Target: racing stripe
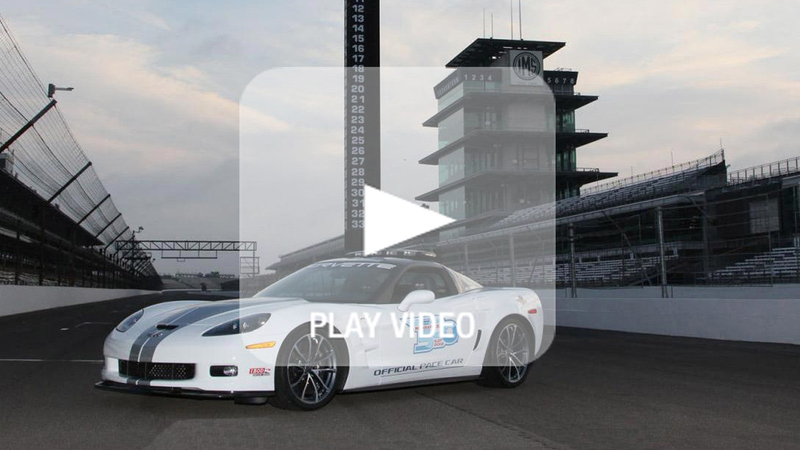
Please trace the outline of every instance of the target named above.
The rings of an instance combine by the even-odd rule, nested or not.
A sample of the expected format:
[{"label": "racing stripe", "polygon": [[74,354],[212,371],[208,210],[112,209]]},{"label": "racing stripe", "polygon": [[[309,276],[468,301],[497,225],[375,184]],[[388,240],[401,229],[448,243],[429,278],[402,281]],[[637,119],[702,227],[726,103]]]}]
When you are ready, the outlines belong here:
[{"label": "racing stripe", "polygon": [[[155,326],[146,328],[144,332],[137,337],[132,346],[128,360],[130,362],[134,362],[138,361],[138,356],[140,352],[141,348],[144,344],[149,338],[151,334],[157,330]],[[128,376],[126,382],[127,384],[132,385],[138,385],[139,379]]]},{"label": "racing stripe", "polygon": [[[138,362],[142,347],[145,343],[157,329],[155,325],[146,328],[137,338],[132,345],[128,361]],[[192,311],[197,307],[180,311],[168,317],[161,322],[169,323]]]},{"label": "racing stripe", "polygon": [[[146,328],[137,338],[132,345],[128,361],[131,362],[139,362],[142,349],[147,341],[151,340],[153,335],[159,331],[156,325]],[[198,308],[197,306],[186,310],[182,310],[166,318],[159,322],[171,324],[175,321]],[[126,383],[132,385],[150,386],[150,381],[137,378],[128,377]]]},{"label": "racing stripe", "polygon": [[[158,331],[157,327],[155,325],[145,329],[137,338],[132,345],[128,360],[130,362],[138,362],[142,348],[146,342],[150,339],[152,335]],[[132,385],[149,385],[149,381],[136,378],[128,377],[126,383]],[[187,311],[179,311],[166,319],[165,322],[174,320],[189,312]]]},{"label": "racing stripe", "polygon": [[[193,324],[213,316],[239,309],[240,305],[238,301],[226,304],[210,305],[204,305],[193,309],[168,322],[167,325],[173,325],[179,322],[180,327]],[[167,337],[179,328],[172,329],[155,330],[148,334],[148,338],[142,345],[137,361],[140,362],[151,362],[157,346]]]},{"label": "racing stripe", "polygon": [[153,332],[157,331],[154,325],[145,329],[136,339],[132,345],[129,356],[128,361],[138,361],[139,353],[140,355],[141,348]]},{"label": "racing stripe", "polygon": [[[151,362],[157,347],[168,336],[181,327],[193,324],[211,317],[239,309],[243,302],[237,301],[214,304],[204,304],[180,311],[160,321],[156,324],[144,330],[137,338],[132,345],[129,358],[130,362]],[[126,383],[141,386],[149,386],[151,381],[134,378],[129,378]],[[176,328],[159,330],[157,324],[178,325]],[[269,302],[276,302],[272,300],[267,300],[263,302],[248,302],[245,306],[257,306]],[[290,301],[295,299],[285,299]]]}]

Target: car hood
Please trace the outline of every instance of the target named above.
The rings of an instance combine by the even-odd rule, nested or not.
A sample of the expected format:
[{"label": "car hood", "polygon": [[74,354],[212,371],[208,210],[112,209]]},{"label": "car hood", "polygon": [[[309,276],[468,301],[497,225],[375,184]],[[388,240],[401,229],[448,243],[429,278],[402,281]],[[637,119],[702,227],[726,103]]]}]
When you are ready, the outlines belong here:
[{"label": "car hood", "polygon": [[191,325],[214,325],[245,316],[262,313],[270,313],[290,307],[309,304],[305,300],[298,298],[246,298],[203,303],[185,306],[162,313],[150,318],[151,324],[166,325],[174,325],[180,327]]}]

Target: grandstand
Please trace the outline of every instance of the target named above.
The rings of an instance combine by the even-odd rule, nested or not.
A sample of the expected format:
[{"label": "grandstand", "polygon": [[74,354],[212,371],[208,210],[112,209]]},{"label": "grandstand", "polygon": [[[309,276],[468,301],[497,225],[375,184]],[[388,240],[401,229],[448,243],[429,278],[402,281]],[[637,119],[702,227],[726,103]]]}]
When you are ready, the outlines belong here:
[{"label": "grandstand", "polygon": [[[706,157],[645,174],[613,181],[586,189],[578,196],[507,213],[503,218],[457,238],[441,240],[436,232],[403,244],[408,247],[434,249],[442,262],[486,285],[546,285],[592,287],[796,282],[800,280],[800,210],[798,206],[800,179],[800,158],[785,160],[728,173],[724,150],[720,150]],[[342,238],[337,237],[286,255],[269,268],[283,276],[316,260],[340,256],[344,250]],[[659,238],[659,216],[664,238]]]},{"label": "grandstand", "polygon": [[594,211],[621,205],[626,205],[657,198],[718,186],[725,183],[724,151],[720,150],[708,157],[648,173],[610,182],[582,190],[580,196],[569,198],[556,202],[520,210],[499,221],[491,228],[500,229],[538,221],[555,213],[557,217],[566,217],[590,211]]},{"label": "grandstand", "polygon": [[0,116],[0,284],[60,285],[94,287],[154,287],[161,284],[148,253],[137,251],[120,252],[111,245],[116,241],[135,241],[135,232],[127,223],[97,175],[91,162],[71,132],[54,99],[55,86],[46,86],[39,80],[11,34],[5,21],[0,18]]},{"label": "grandstand", "polygon": [[[575,92],[579,72],[565,69],[543,70],[542,79],[553,94],[553,111],[538,115],[541,106],[530,101],[540,93],[513,83],[513,76],[491,71],[511,65],[512,55],[537,50],[543,59],[566,45],[559,42],[477,39],[446,66],[455,70],[433,89],[439,108],[422,126],[439,128],[439,147],[419,163],[439,166],[440,187],[416,197],[420,201],[439,202],[439,211],[456,221],[438,230],[402,243],[399,247],[435,250],[440,261],[486,285],[569,286],[574,296],[578,287],[661,286],[662,295],[668,295],[667,285],[800,281],[796,258],[800,229],[800,157],[729,172],[723,149],[696,160],[629,177],[616,179],[617,173],[577,167],[578,151],[607,135],[575,127],[576,111],[599,98]],[[343,255],[345,239],[339,236],[284,255],[271,267],[278,279],[315,261]],[[542,138],[542,130],[553,131],[552,141]]]},{"label": "grandstand", "polygon": [[[550,281],[562,286],[572,285],[574,279],[576,286],[623,286],[668,284],[709,284],[739,282],[778,282],[799,280],[796,262],[798,226],[797,185],[793,176],[798,173],[796,161],[783,161],[727,174],[724,152],[720,151],[705,158],[655,172],[608,183],[588,190],[579,197],[517,211],[481,232],[437,243],[438,250],[450,264],[490,284],[520,283],[533,285]],[[517,254],[517,261],[498,261],[493,256],[504,238],[513,234],[518,245],[527,235],[552,226],[552,213],[556,216],[554,271],[536,274],[533,268],[547,263],[526,260],[524,245],[509,254]],[[465,246],[469,246],[469,264],[465,263]],[[663,231],[663,238],[659,238],[659,226]],[[487,269],[486,264],[498,266]]]},{"label": "grandstand", "polygon": [[713,279],[719,282],[734,283],[763,283],[786,282],[797,282],[800,278],[800,246],[796,245],[792,247],[777,248],[745,259],[730,266],[716,270],[711,275]]}]

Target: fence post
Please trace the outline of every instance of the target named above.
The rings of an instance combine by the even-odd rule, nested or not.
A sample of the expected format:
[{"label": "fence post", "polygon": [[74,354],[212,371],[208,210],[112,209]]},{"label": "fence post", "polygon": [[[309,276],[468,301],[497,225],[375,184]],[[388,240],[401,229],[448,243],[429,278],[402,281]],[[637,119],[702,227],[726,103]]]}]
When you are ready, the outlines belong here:
[{"label": "fence post", "polygon": [[509,248],[511,271],[511,283],[512,287],[516,287],[516,265],[514,245],[514,237],[513,233],[509,233],[508,237],[509,239]]},{"label": "fence post", "polygon": [[40,252],[39,259],[39,270],[38,285],[40,286],[44,285],[45,269],[45,205],[40,205],[40,237],[39,248]]},{"label": "fence post", "polygon": [[69,267],[70,265],[69,274],[69,286],[75,286],[76,270],[75,257],[74,257],[77,251],[76,239],[77,239],[75,230],[72,230],[70,237],[70,245],[71,245],[69,257]]},{"label": "fence post", "polygon": [[[769,275],[770,281],[770,285],[774,284],[774,266],[775,260],[774,255],[772,255],[773,248],[772,239],[772,231],[767,231],[769,249],[770,259],[770,270]],[[768,199],[766,195],[764,196]]]},{"label": "fence post", "polygon": [[796,270],[796,278],[800,280],[800,260],[798,258],[800,251],[800,235],[796,233],[793,236],[794,258],[794,263]]},{"label": "fence post", "polygon": [[466,276],[470,276],[469,258],[468,247],[468,243],[464,242],[464,255],[465,271]]},{"label": "fence post", "polygon": [[660,261],[660,270],[661,274],[660,279],[661,283],[662,298],[669,298],[669,293],[667,287],[667,275],[664,242],[663,217],[663,211],[661,207],[658,207],[656,212],[657,214],[657,226]]},{"label": "fence post", "polygon": [[54,256],[56,267],[56,285],[61,287],[62,283],[62,265],[64,265],[64,260],[66,260],[66,256],[63,247],[63,243],[59,240],[57,244],[57,248],[54,251]]},{"label": "fence post", "polygon": [[574,224],[570,222],[569,227],[569,236],[570,258],[570,276],[571,294],[571,298],[577,298],[577,280],[575,260],[575,237]]},{"label": "fence post", "polygon": [[22,266],[22,233],[21,226],[22,228],[21,220],[17,219],[16,222],[16,258],[14,280],[14,285],[19,285],[21,276]]},{"label": "fence post", "polygon": [[712,277],[710,259],[710,245],[709,232],[708,207],[706,199],[704,195],[703,204],[703,208],[701,216],[702,218],[703,255],[703,268],[705,284],[708,285]]},{"label": "fence post", "polygon": [[112,288],[117,289],[119,288],[119,278],[118,255],[118,251],[112,257]]}]

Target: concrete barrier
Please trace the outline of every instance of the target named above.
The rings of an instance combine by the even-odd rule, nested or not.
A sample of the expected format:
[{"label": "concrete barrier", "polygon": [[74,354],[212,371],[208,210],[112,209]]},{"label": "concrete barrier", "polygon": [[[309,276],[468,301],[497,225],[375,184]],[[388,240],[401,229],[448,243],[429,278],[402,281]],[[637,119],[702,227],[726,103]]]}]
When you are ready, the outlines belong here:
[{"label": "concrete barrier", "polygon": [[755,342],[782,343],[800,345],[800,287],[782,286],[778,287],[740,288],[674,288],[676,297],[680,294],[681,298],[660,298],[660,288],[626,289],[579,290],[577,299],[559,295],[557,302],[557,325],[561,326],[676,336]]},{"label": "concrete barrier", "polygon": [[30,286],[0,285],[0,316],[4,316],[34,311],[108,300],[139,295],[152,294],[159,291],[154,291],[68,287]]}]

